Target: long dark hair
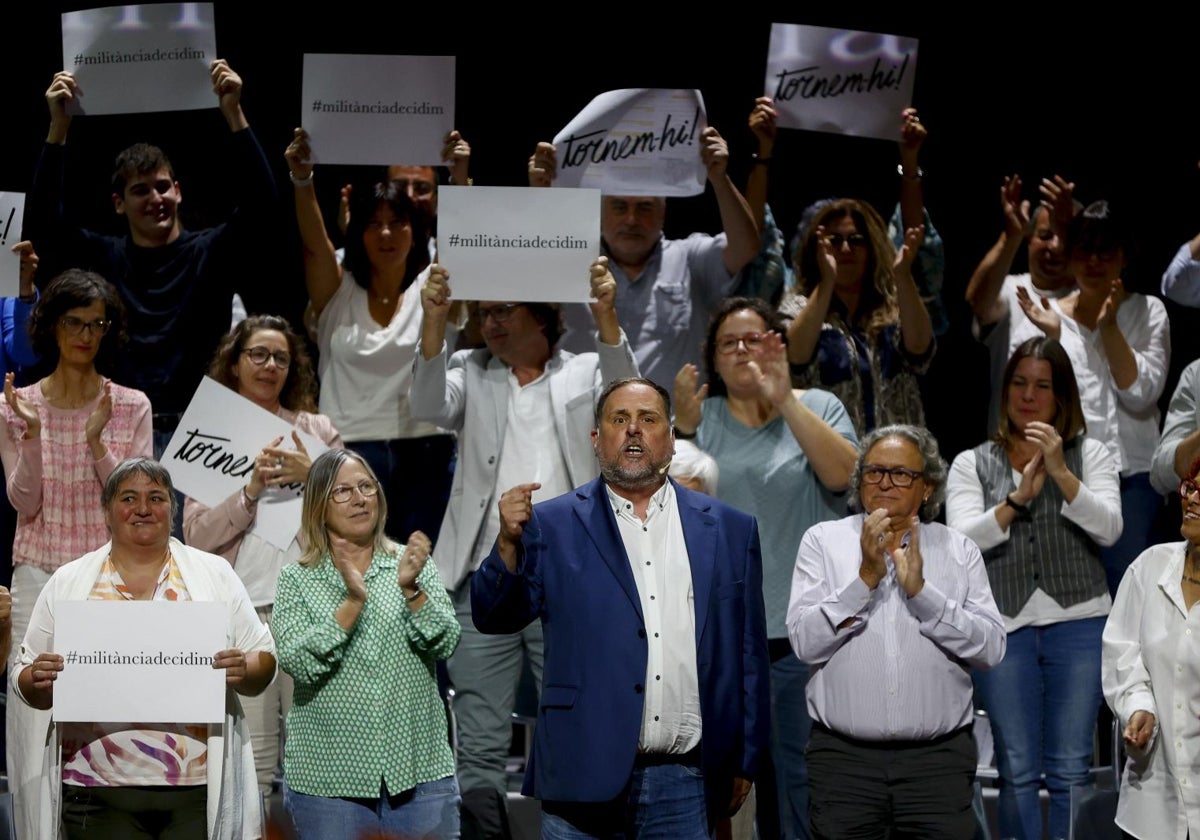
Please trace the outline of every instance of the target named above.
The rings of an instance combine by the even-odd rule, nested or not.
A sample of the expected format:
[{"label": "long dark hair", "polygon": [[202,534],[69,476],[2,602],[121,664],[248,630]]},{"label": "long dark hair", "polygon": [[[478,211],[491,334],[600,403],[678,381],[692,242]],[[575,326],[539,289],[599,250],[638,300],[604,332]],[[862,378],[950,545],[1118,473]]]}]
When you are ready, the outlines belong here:
[{"label": "long dark hair", "polygon": [[406,289],[429,264],[428,242],[429,238],[429,220],[425,211],[413,202],[397,182],[383,181],[370,186],[357,186],[351,191],[350,206],[350,217],[345,236],[344,267],[350,271],[358,285],[368,289],[371,279],[372,267],[362,239],[368,225],[381,205],[389,206],[399,221],[408,222],[412,232],[412,243],[408,256],[402,289]]}]

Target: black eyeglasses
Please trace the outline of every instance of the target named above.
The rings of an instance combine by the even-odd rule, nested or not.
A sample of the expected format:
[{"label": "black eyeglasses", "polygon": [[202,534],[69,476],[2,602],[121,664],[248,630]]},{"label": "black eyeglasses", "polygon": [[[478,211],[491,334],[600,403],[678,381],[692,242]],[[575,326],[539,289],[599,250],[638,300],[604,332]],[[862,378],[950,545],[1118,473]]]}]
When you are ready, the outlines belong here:
[{"label": "black eyeglasses", "polygon": [[902,467],[894,467],[890,468],[873,465],[863,465],[861,473],[863,482],[870,485],[877,485],[881,484],[885,476],[889,478],[892,485],[898,488],[909,488],[917,478],[924,478],[924,472]]},{"label": "black eyeglasses", "polygon": [[355,486],[345,485],[339,485],[333,488],[330,493],[330,497],[333,502],[340,504],[344,504],[350,501],[353,496],[355,489],[364,498],[369,498],[375,496],[378,491],[378,486],[372,481],[364,479]]},{"label": "black eyeglasses", "polygon": [[271,351],[263,347],[254,347],[243,350],[243,354],[249,357],[252,363],[258,366],[264,366],[269,359],[274,360],[276,366],[280,369],[286,369],[290,367],[291,358],[290,354],[284,351]]},{"label": "black eyeglasses", "polygon": [[1179,483],[1178,491],[1181,497],[1186,499],[1200,490],[1200,485],[1189,479],[1184,479]]},{"label": "black eyeglasses", "polygon": [[86,330],[91,334],[103,336],[107,333],[111,326],[112,322],[106,319],[99,319],[91,321],[85,321],[74,316],[67,315],[60,318],[59,324],[68,335],[79,336]]},{"label": "black eyeglasses", "polygon": [[480,307],[476,309],[476,316],[480,324],[483,324],[489,316],[498,324],[507,322],[511,317],[514,311],[523,304],[517,303],[511,303],[509,304],[501,304],[489,307]]},{"label": "black eyeglasses", "polygon": [[864,247],[867,242],[867,236],[856,233],[844,236],[840,234],[831,234],[826,236],[825,240],[828,245],[835,250],[842,248],[844,244],[849,244],[852,248],[857,247]]},{"label": "black eyeglasses", "polygon": [[760,349],[767,335],[767,333],[751,332],[738,335],[726,335],[717,339],[716,346],[717,351],[722,354],[731,354],[737,351],[739,344],[744,344],[747,350],[752,352]]}]

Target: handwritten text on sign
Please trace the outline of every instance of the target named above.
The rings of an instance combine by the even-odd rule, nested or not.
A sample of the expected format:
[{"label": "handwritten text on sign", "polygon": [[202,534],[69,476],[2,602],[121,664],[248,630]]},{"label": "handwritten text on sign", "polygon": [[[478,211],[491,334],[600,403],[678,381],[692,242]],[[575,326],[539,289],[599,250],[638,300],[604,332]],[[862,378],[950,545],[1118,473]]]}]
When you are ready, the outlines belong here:
[{"label": "handwritten text on sign", "polygon": [[448,269],[454,297],[460,300],[537,301],[584,302],[590,298],[590,265],[599,252],[600,192],[589,189],[560,190],[492,187],[443,187],[439,192],[438,245],[439,262]]},{"label": "handwritten text on sign", "polygon": [[892,140],[899,138],[900,112],[911,104],[918,44],[916,39],[892,35],[812,26],[776,23],[772,25],[765,83],[766,94],[775,100],[779,126]]},{"label": "handwritten text on sign", "polygon": [[707,124],[703,99],[697,90],[627,89],[604,93],[592,100],[554,139],[558,157],[558,175],[553,185],[561,187],[591,187],[611,195],[691,196],[704,192],[706,173],[700,154],[700,133]]},{"label": "handwritten text on sign", "polygon": [[73,72],[80,89],[72,107],[79,113],[98,114],[135,113],[216,108],[218,101],[212,90],[209,67],[217,57],[212,3],[177,3],[169,4],[111,7],[62,14],[63,69]]},{"label": "handwritten text on sign", "polygon": [[21,240],[22,222],[25,200],[25,193],[0,192],[0,297],[16,297],[19,293],[20,265],[20,256],[12,251],[12,247]]},{"label": "handwritten text on sign", "polygon": [[54,651],[64,657],[64,667],[54,686],[54,718],[59,722],[207,723],[223,721],[225,708],[225,672],[212,669],[212,657],[227,646],[228,606],[220,602],[124,601],[62,601],[55,606]]},{"label": "handwritten text on sign", "polygon": [[455,88],[455,58],[451,56],[420,56],[305,54],[303,71],[301,124],[309,131],[315,156],[325,163],[379,165],[439,165],[444,136],[454,128]]},{"label": "handwritten text on sign", "polygon": [[[162,458],[162,463],[169,471],[177,489],[209,507],[214,507],[248,484],[258,453],[276,438],[283,438],[280,448],[293,448],[292,426],[286,421],[206,376],[199,386]],[[302,488],[299,484],[265,489],[259,503],[256,519],[251,531],[282,550],[287,550],[298,531],[302,506]],[[310,458],[314,459],[329,447],[307,433],[299,433]]]}]

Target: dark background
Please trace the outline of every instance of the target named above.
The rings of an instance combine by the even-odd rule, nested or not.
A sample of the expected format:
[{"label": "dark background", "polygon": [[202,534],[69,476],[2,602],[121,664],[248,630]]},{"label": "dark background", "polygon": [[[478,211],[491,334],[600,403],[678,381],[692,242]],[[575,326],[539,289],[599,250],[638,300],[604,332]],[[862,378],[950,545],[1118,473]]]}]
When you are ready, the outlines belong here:
[{"label": "dark background", "polygon": [[[745,124],[755,96],[762,94],[768,32],[773,20],[896,33],[920,38],[914,101],[931,133],[922,154],[927,205],[947,247],[946,299],[953,321],[925,383],[927,415],[947,457],[984,439],[987,384],[986,353],[969,337],[969,312],[961,300],[970,273],[1001,230],[997,190],[1004,173],[1020,173],[1033,200],[1037,179],[1057,171],[1077,183],[1080,200],[1108,199],[1133,222],[1141,244],[1126,273],[1127,287],[1151,294],[1176,248],[1200,229],[1194,91],[1198,69],[1188,40],[1196,15],[1141,22],[1087,8],[1042,10],[1035,4],[974,4],[926,10],[851,8],[797,12],[797,5],[726,6],[719,15],[682,4],[670,15],[641,4],[513,6],[509,13],[477,14],[459,5],[421,8],[340,2],[301,12],[293,5],[216,2],[218,51],[245,79],[243,107],[282,182],[279,217],[263,220],[260,246],[246,255],[245,268],[282,313],[294,317],[305,297],[282,151],[300,117],[301,60],[305,51],[457,55],[457,126],[473,146],[472,175],[479,185],[523,185],[526,160],[538,140],[549,139],[597,93],[623,87],[699,87],[705,96],[709,121],[730,141],[734,182],[743,185],[753,142]],[[120,233],[124,224],[111,213],[108,178],[115,153],[136,140],[155,143],[169,151],[182,185],[187,226],[203,226],[224,219],[233,198],[222,162],[227,130],[216,108],[210,111],[76,118],[70,132],[68,173],[70,209],[88,227]],[[783,230],[791,232],[805,204],[833,194],[865,198],[889,215],[897,197],[896,150],[892,143],[786,130],[777,144],[770,200]],[[86,6],[48,2],[5,9],[6,103],[0,134],[0,190],[27,191],[47,123],[43,93],[61,62],[59,12]],[[709,196],[669,202],[667,235],[720,228],[715,201]],[[1200,351],[1193,329],[1200,314],[1170,304],[1174,350],[1164,407],[1180,369]],[[339,184],[375,173],[352,167],[318,166],[317,181],[327,218],[332,218]]]}]

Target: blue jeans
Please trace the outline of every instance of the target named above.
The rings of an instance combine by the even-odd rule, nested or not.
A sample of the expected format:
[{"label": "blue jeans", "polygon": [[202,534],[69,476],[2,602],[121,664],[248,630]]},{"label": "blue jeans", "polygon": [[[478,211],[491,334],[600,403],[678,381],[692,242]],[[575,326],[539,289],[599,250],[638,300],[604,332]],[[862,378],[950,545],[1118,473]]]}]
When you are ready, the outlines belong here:
[{"label": "blue jeans", "polygon": [[667,764],[634,769],[627,795],[609,803],[543,803],[541,840],[590,840],[595,837],[627,840],[709,840],[713,835],[708,831],[703,774],[698,768],[675,764]]},{"label": "blue jeans", "polygon": [[458,785],[454,775],[442,779],[419,784],[414,788],[398,794],[389,794],[383,789],[380,797],[364,799],[314,796],[297,792],[284,784],[284,805],[300,840],[325,840],[329,838],[354,838],[384,834],[388,836],[433,838],[437,840],[458,840],[460,833],[459,811],[460,801]]},{"label": "blue jeans", "polygon": [[1106,619],[1099,617],[1019,629],[1008,635],[1007,652],[1002,662],[992,670],[973,674],[979,698],[989,717],[996,745],[997,766],[1001,781],[999,824],[1001,837],[1035,840],[1042,837],[1041,812],[1038,795],[1042,772],[1050,798],[1050,838],[1068,837],[1071,786],[1088,783],[1095,725],[1101,700],[1101,636]]},{"label": "blue jeans", "polygon": [[807,710],[806,688],[809,677],[809,666],[793,654],[778,660],[771,665],[771,756],[774,767],[779,820],[780,838],[808,840],[809,782],[805,752],[812,729],[812,722]]},{"label": "blue jeans", "polygon": [[348,441],[345,445],[365,459],[378,478],[388,505],[388,516],[384,531],[399,542],[407,542],[412,531],[421,530],[436,544],[449,497],[456,460],[455,438],[451,435],[439,434],[423,437],[386,440]]},{"label": "blue jeans", "polygon": [[1112,546],[1101,549],[1101,557],[1104,564],[1110,594],[1114,597],[1123,576],[1130,564],[1148,547],[1159,540],[1155,539],[1154,528],[1157,515],[1165,500],[1150,484],[1148,473],[1138,473],[1120,478],[1123,525],[1121,537]]}]

